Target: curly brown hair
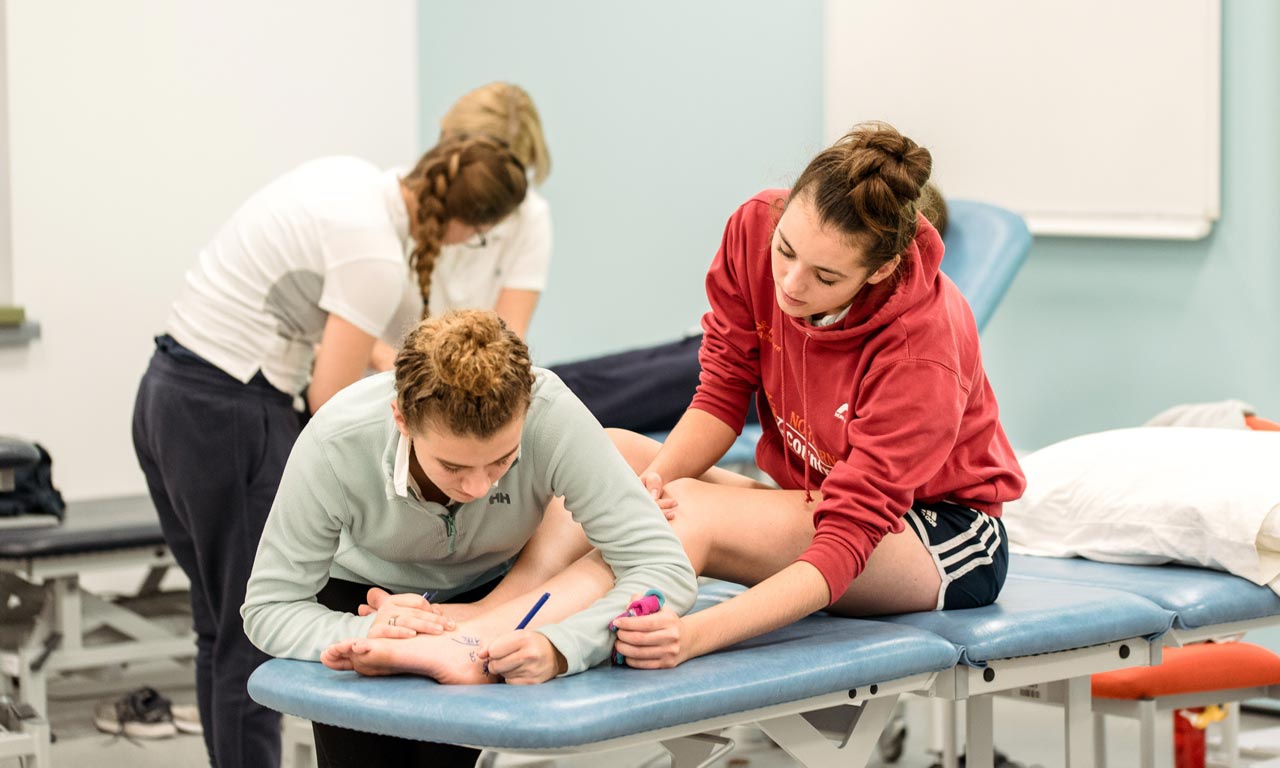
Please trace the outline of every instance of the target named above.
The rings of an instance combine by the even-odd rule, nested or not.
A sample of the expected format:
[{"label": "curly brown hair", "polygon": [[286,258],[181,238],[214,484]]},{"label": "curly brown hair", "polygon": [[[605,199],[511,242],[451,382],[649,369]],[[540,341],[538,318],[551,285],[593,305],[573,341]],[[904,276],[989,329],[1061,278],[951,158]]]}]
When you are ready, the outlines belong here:
[{"label": "curly brown hair", "polygon": [[421,321],[406,337],[394,364],[397,405],[409,429],[418,433],[426,426],[446,428],[454,434],[487,438],[525,412],[530,404],[534,378],[529,351],[524,342],[492,311],[458,310]]},{"label": "curly brown hair", "polygon": [[905,251],[916,235],[918,201],[932,170],[931,153],[884,122],[868,122],[859,124],[812,160],[792,187],[787,203],[803,194],[810,196],[821,223],[837,228],[865,250],[870,267],[877,268]]},{"label": "curly brown hair", "polygon": [[525,198],[528,182],[524,167],[504,143],[486,136],[458,136],[444,139],[425,154],[402,182],[417,203],[415,215],[410,224],[410,232],[416,244],[408,263],[416,272],[424,304],[424,317],[427,316],[432,272],[441,248],[447,222],[453,220],[475,227],[495,224],[513,212]]}]

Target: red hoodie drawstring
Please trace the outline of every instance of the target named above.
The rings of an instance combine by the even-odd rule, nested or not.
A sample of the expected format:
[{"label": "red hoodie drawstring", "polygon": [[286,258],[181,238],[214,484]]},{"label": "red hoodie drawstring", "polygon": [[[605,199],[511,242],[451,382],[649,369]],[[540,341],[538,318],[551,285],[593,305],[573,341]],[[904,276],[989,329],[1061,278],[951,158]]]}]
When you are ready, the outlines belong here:
[{"label": "red hoodie drawstring", "polygon": [[[787,370],[785,365],[781,365],[780,388],[780,400],[782,419],[782,423],[778,430],[783,443],[783,455],[788,473],[794,480],[794,467],[787,459],[790,449],[787,427],[789,420],[789,413],[786,408],[786,390]],[[773,315],[774,331],[777,341],[779,358],[785,362],[785,343],[787,318],[783,317],[780,309],[775,302]]]},{"label": "red hoodie drawstring", "polygon": [[[786,366],[782,365],[780,380],[780,401],[783,424],[779,431],[783,441],[784,457],[790,450],[786,427],[789,422],[789,413],[786,408],[786,385],[787,375]],[[787,359],[785,353],[785,339],[787,332],[788,318],[783,316],[775,301],[774,312],[774,330],[777,340],[779,357],[783,362]],[[802,413],[803,425],[807,427],[807,346],[811,336],[805,331],[805,340],[802,345]],[[813,499],[809,487],[809,478],[810,464],[808,460],[809,442],[808,437],[801,432],[800,437],[805,444],[802,459],[805,464],[803,483],[805,494],[805,503],[812,503]],[[790,461],[786,461],[788,472],[794,480],[794,469]]]},{"label": "red hoodie drawstring", "polygon": [[[811,338],[810,334],[806,332],[804,341],[802,345],[802,375],[801,386],[802,408],[802,422],[807,429],[809,425],[807,414],[807,346]],[[805,504],[813,503],[809,482],[811,463],[809,453],[816,449],[806,435],[802,435],[805,441],[804,470],[804,476]]]}]

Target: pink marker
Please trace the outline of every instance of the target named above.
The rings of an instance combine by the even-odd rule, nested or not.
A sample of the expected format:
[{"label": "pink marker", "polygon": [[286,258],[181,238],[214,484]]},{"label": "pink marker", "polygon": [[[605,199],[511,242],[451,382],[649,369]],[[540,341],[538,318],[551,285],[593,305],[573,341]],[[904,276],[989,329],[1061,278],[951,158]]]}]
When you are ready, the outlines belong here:
[{"label": "pink marker", "polygon": [[[648,615],[658,612],[663,606],[665,602],[664,596],[657,590],[647,590],[641,598],[632,602],[628,605],[627,610],[615,617],[615,621],[619,618]],[[612,660],[615,665],[625,665],[625,658],[619,653],[614,651]],[[610,631],[617,631],[616,625],[612,621],[609,626]]]},{"label": "pink marker", "polygon": [[[630,617],[647,615],[658,612],[662,607],[665,601],[661,593],[656,590],[649,590],[641,598],[630,603],[625,611],[614,618]],[[609,626],[610,631],[616,631],[617,627],[612,621]]]}]

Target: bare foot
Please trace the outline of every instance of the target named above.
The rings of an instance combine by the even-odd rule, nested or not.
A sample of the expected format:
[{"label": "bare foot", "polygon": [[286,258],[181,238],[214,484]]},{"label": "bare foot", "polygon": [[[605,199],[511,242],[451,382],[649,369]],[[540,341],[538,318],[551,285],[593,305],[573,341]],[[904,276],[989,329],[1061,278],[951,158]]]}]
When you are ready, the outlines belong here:
[{"label": "bare foot", "polygon": [[461,625],[457,630],[439,635],[421,635],[405,639],[378,638],[354,640],[351,644],[349,657],[352,668],[363,675],[420,674],[443,684],[458,685],[495,683],[501,681],[499,677],[487,673],[485,663],[477,658],[480,649],[488,644],[486,639],[470,633]]}]

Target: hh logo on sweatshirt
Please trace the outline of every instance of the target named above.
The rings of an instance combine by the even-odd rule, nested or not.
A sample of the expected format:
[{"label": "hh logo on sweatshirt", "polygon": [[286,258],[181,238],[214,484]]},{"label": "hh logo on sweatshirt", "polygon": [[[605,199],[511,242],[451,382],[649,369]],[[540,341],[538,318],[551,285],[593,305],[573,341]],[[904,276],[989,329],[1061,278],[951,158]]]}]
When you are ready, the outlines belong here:
[{"label": "hh logo on sweatshirt", "polygon": [[511,503],[510,495],[503,492],[498,492],[493,494],[489,498],[489,504],[492,505],[496,503],[507,504]]}]

